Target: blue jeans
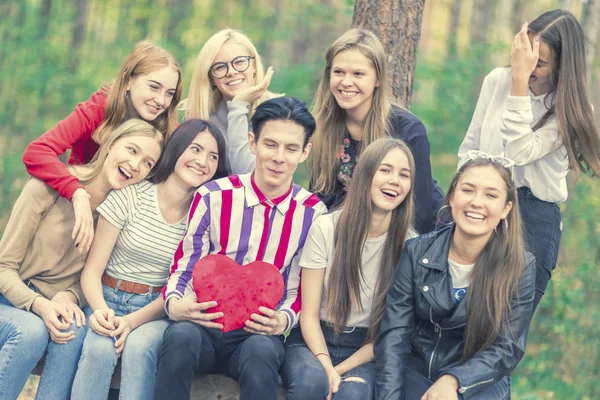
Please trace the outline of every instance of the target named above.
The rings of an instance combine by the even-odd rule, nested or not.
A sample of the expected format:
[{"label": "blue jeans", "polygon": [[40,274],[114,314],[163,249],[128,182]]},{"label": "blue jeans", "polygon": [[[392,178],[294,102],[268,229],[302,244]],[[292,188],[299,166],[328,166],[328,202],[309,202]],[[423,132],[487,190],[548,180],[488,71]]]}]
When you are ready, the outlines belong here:
[{"label": "blue jeans", "polygon": [[[468,390],[465,396],[458,394],[458,398],[461,400],[510,400],[509,382],[506,376],[500,380],[492,384],[487,386],[482,390],[471,394]],[[406,367],[404,378],[404,400],[420,399],[434,382],[431,381],[424,376],[416,372],[409,367]]]},{"label": "blue jeans", "polygon": [[193,377],[195,374],[222,373],[239,381],[241,391],[239,400],[253,400],[276,399],[279,379],[278,371],[284,359],[283,336],[267,336],[251,334],[243,330],[237,330],[224,333],[220,330],[212,328],[205,328],[193,322],[173,322],[165,331],[163,347],[160,354],[154,396],[156,400],[169,399],[173,400],[182,399],[189,400]]},{"label": "blue jeans", "polygon": [[536,259],[536,289],[534,301],[534,313],[537,308],[541,299],[550,280],[552,272],[556,267],[561,236],[561,215],[560,210],[557,204],[543,201],[534,196],[530,189],[526,187],[520,187],[518,191],[519,205],[527,241],[527,247],[534,255]]},{"label": "blue jeans", "polygon": [[[141,325],[130,333],[126,340],[122,354],[121,369],[120,399],[147,399],[152,397],[158,357],[158,353],[162,345],[163,334],[170,322],[164,318]],[[73,384],[72,399],[106,399],[109,394],[111,379],[119,358],[112,338],[100,335],[90,329],[85,338],[76,376]],[[114,310],[116,316],[124,316],[140,309],[156,299],[161,293],[149,293],[142,295],[128,293],[103,285],[103,295],[108,307]]]},{"label": "blue jeans", "polygon": [[[309,350],[304,341],[300,328],[296,328],[291,332],[286,341],[286,353],[284,363],[281,369],[281,373],[284,384],[288,389],[286,399],[290,400],[309,399],[325,399],[329,391],[329,381],[326,373],[322,365],[315,355]],[[342,382],[333,398],[337,400],[370,400],[374,398],[374,392],[376,373],[375,362],[369,362],[353,369],[342,375]],[[366,334],[366,328],[353,328],[353,332],[335,335],[330,327],[322,323],[321,328],[334,366],[348,358],[365,344]],[[352,381],[347,378],[360,378],[363,382]]]},{"label": "blue jeans", "polygon": [[[82,344],[87,330],[87,324],[79,328],[73,323],[69,329],[75,331],[75,338],[64,344],[58,344],[50,340],[48,331],[41,317],[29,311],[15,308],[4,296],[0,294],[0,393],[3,399],[16,399],[24,386],[31,372],[43,355],[47,352],[41,377],[37,392],[36,399],[68,399],[81,351]],[[91,313],[91,309],[84,308],[87,318]]]}]

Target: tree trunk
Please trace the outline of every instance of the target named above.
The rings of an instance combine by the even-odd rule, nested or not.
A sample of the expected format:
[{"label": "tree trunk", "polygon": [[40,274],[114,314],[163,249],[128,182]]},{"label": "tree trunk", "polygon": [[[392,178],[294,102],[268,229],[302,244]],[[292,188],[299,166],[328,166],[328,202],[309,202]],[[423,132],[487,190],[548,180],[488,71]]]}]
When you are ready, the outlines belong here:
[{"label": "tree trunk", "polygon": [[450,26],[448,36],[448,51],[447,55],[450,60],[455,60],[457,55],[457,44],[458,30],[460,19],[460,13],[462,4],[462,0],[454,0],[451,10],[450,22]]},{"label": "tree trunk", "polygon": [[178,50],[182,47],[180,38],[182,30],[177,29],[185,26],[186,17],[191,14],[193,0],[167,0],[168,7],[170,8],[170,15],[167,27],[166,37],[168,42],[173,43]]},{"label": "tree trunk", "polygon": [[586,58],[587,80],[588,84],[592,84],[593,68],[593,64],[595,60],[596,44],[598,39],[600,27],[600,0],[588,0],[583,27],[585,38],[585,54]]},{"label": "tree trunk", "polygon": [[39,39],[45,39],[47,33],[50,20],[50,14],[52,2],[51,0],[43,0],[40,12],[39,35]]},{"label": "tree trunk", "polygon": [[79,0],[75,2],[76,6],[76,15],[72,33],[71,52],[71,60],[69,66],[70,71],[74,74],[77,70],[82,56],[81,51],[82,47],[85,41],[87,20],[88,14],[89,0]]},{"label": "tree trunk", "polygon": [[419,42],[424,8],[424,0],[356,0],[354,7],[352,26],[368,29],[375,33],[383,43],[387,54],[390,73],[389,82],[395,100],[405,107],[409,108],[412,95],[413,83],[416,60],[416,54]]},{"label": "tree trunk", "polygon": [[474,76],[471,86],[474,99],[477,99],[485,75],[488,71],[489,55],[488,32],[494,9],[495,0],[474,0],[470,34],[471,48],[474,52],[473,59],[475,63],[474,69],[477,73]]}]

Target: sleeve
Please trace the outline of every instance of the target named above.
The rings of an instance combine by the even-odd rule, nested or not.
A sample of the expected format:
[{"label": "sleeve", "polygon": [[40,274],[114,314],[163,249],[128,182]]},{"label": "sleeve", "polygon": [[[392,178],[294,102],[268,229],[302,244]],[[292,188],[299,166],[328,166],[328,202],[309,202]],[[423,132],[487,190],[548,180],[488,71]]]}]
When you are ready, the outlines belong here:
[{"label": "sleeve", "polygon": [[111,191],[103,202],[97,207],[97,211],[111,224],[117,228],[122,229],[130,222],[136,208],[137,192],[138,184],[128,186],[122,189]]},{"label": "sleeve", "polygon": [[509,316],[508,325],[490,347],[480,352],[469,360],[447,371],[459,380],[459,393],[464,394],[468,392],[469,396],[510,374],[513,369],[517,366],[524,354],[529,326],[532,316],[535,291],[535,262],[532,255],[528,255],[528,265],[520,281],[518,289],[511,301],[511,310]]},{"label": "sleeve", "polygon": [[21,265],[29,246],[37,231],[40,222],[55,203],[56,197],[51,194],[48,187],[42,182],[36,179],[30,179],[25,185],[20,195],[14,205],[0,244],[0,293],[17,308],[29,310],[35,298],[41,295],[31,290],[21,279],[19,273]]},{"label": "sleeve", "polygon": [[306,249],[305,247],[311,234],[312,228],[321,215],[327,211],[325,205],[319,202],[315,207],[315,212],[307,238],[305,242],[300,244],[299,249],[292,259],[289,273],[286,284],[286,290],[277,310],[284,313],[288,319],[287,331],[298,325],[301,305],[301,285],[300,287],[302,269],[300,265],[300,260],[304,259],[303,254]]},{"label": "sleeve", "polygon": [[80,281],[79,280],[73,284],[66,289],[66,291],[68,291],[72,293],[77,299],[79,308],[82,309],[87,305],[87,302],[83,293]]},{"label": "sleeve", "polygon": [[527,96],[509,96],[506,102],[506,108],[502,115],[500,126],[501,137],[505,147],[504,151],[506,157],[514,161],[516,165],[525,165],[536,161],[563,145],[556,121],[554,118],[536,131],[532,130],[533,121],[534,119],[531,104],[531,99]]},{"label": "sleeve", "polygon": [[244,174],[252,172],[255,167],[255,157],[250,151],[248,140],[249,124],[248,115],[249,107],[249,103],[240,101],[229,101],[227,104],[228,109],[227,152],[232,174]]},{"label": "sleeve", "polygon": [[416,213],[415,218],[415,228],[418,232],[422,233],[430,231],[433,225],[434,205],[434,181],[432,175],[430,159],[430,145],[428,140],[425,126],[416,118],[408,124],[405,124],[403,128],[403,135],[412,152],[415,161],[414,182],[415,209]]},{"label": "sleeve", "polygon": [[322,215],[312,225],[305,243],[299,263],[301,268],[316,269],[325,269],[328,265],[328,245],[331,239],[333,241],[333,232],[326,233],[327,218],[331,218],[327,215]]},{"label": "sleeve", "polygon": [[106,102],[106,97],[100,89],[87,101],[79,104],[70,115],[29,145],[24,152],[23,161],[29,174],[41,180],[57,192],[62,197],[70,200],[76,190],[83,187],[79,182],[77,178],[70,174],[66,166],[59,160],[58,156],[63,154],[80,140],[90,138],[92,134],[101,123],[104,118],[104,110]]},{"label": "sleeve", "polygon": [[491,74],[484,79],[474,113],[471,122],[464,138],[458,150],[458,170],[467,160],[467,152],[470,150],[479,150],[480,146],[481,130],[483,122],[491,97]]},{"label": "sleeve", "polygon": [[195,195],[190,210],[187,228],[183,238],[179,244],[173,258],[167,283],[163,289],[163,296],[165,300],[165,308],[169,299],[174,298],[182,298],[188,292],[192,282],[192,272],[197,261],[208,254],[210,246],[210,193],[202,194],[199,190]]},{"label": "sleeve", "polygon": [[404,398],[404,375],[406,364],[406,359],[409,349],[410,338],[415,328],[415,310],[413,286],[413,268],[414,262],[407,248],[403,253],[396,270],[394,280],[391,285],[386,298],[386,308],[382,320],[380,333],[374,345],[374,350],[377,374],[376,379],[376,398],[386,400]]}]

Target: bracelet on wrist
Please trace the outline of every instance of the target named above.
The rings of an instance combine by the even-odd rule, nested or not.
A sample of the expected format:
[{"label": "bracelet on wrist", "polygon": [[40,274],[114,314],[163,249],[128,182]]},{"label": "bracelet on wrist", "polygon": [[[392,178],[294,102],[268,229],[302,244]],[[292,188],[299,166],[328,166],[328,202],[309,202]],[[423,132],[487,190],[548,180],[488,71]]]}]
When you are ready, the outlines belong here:
[{"label": "bracelet on wrist", "polygon": [[328,353],[322,352],[318,352],[320,353],[316,353],[315,355],[317,358],[322,355],[326,356],[327,358],[331,359],[330,355]]}]

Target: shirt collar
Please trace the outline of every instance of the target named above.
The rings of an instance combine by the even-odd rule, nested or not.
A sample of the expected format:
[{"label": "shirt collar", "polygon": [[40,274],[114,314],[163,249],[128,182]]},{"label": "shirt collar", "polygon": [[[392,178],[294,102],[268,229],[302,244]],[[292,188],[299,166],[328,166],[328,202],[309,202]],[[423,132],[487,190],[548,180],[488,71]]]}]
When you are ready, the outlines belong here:
[{"label": "shirt collar", "polygon": [[254,177],[254,172],[251,173],[250,180],[250,185],[246,186],[245,193],[247,207],[253,207],[259,204],[271,207],[275,207],[280,212],[285,215],[289,209],[292,197],[293,197],[293,182],[286,193],[274,199],[269,199],[262,193],[256,184]]}]

